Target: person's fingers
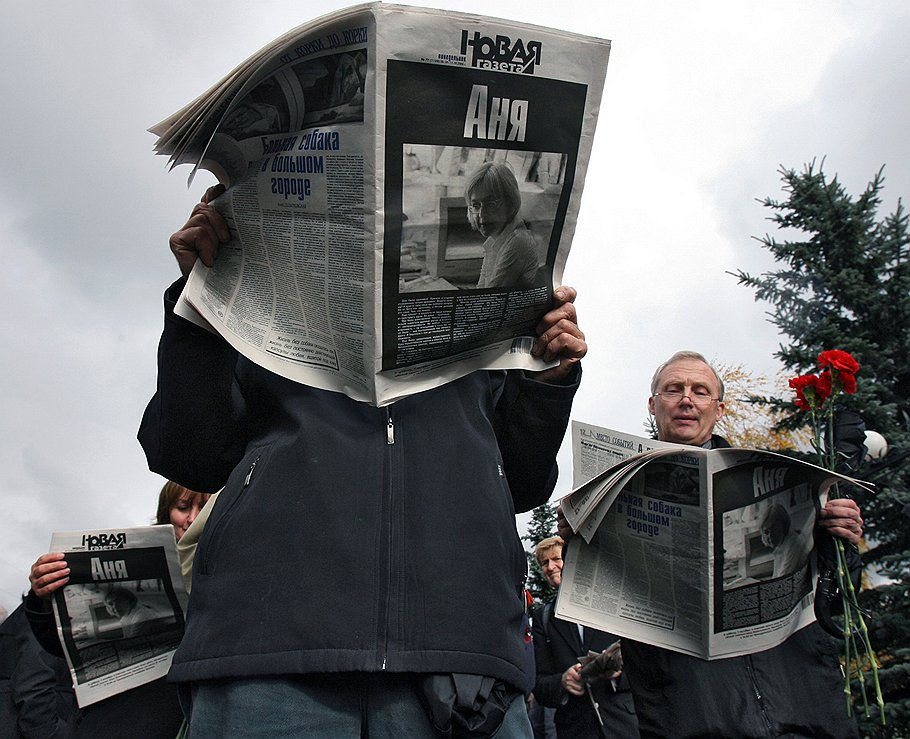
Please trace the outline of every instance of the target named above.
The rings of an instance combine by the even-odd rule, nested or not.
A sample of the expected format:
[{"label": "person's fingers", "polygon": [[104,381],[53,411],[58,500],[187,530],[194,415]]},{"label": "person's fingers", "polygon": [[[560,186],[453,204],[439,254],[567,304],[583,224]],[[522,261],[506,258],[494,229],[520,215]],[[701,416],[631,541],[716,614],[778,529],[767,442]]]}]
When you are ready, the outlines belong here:
[{"label": "person's fingers", "polygon": [[542,317],[537,326],[538,336],[532,348],[532,355],[543,358],[547,362],[560,358],[560,366],[540,373],[537,379],[545,381],[553,381],[564,378],[576,363],[588,352],[584,334],[578,326],[576,309],[574,303],[577,293],[574,288],[567,286],[559,286],[554,293],[555,306]]},{"label": "person's fingers", "polygon": [[66,584],[69,579],[70,570],[66,563],[64,554],[57,552],[43,555],[32,565],[29,576],[30,588],[40,598],[45,599],[54,591]]},{"label": "person's fingers", "polygon": [[540,355],[547,362],[559,358],[559,365],[539,372],[534,375],[538,381],[557,383],[561,381],[571,373],[574,366],[586,355],[588,347],[583,335],[575,325],[575,330],[559,333],[547,342]]},{"label": "person's fingers", "polygon": [[559,327],[559,331],[567,330],[569,323],[575,327],[571,330],[581,333],[578,328],[577,311],[573,302],[564,302],[557,305],[546,313],[539,321],[536,328],[539,337],[542,338],[544,334],[549,333],[551,339],[553,334],[558,333],[554,329],[559,324],[563,324]]},{"label": "person's fingers", "polygon": [[829,500],[820,512],[819,525],[830,534],[847,540],[854,544],[859,542],[863,534],[863,521],[859,507],[853,500],[844,498]]},{"label": "person's fingers", "polygon": [[583,680],[581,676],[581,665],[576,663],[568,668],[563,674],[562,683],[566,691],[573,695],[583,695],[584,691],[584,687]]},{"label": "person's fingers", "polygon": [[540,349],[536,356],[542,356],[545,361],[550,361],[558,357],[581,359],[587,353],[587,346],[584,335],[575,323],[566,320],[562,320],[538,337],[537,345]]},{"label": "person's fingers", "polygon": [[212,267],[220,245],[230,240],[230,233],[227,223],[213,206],[205,202],[200,202],[194,207],[190,217],[183,228],[173,234],[170,239],[170,247],[184,276],[190,272],[198,256],[206,266]]},{"label": "person's fingers", "polygon": [[220,184],[216,184],[208,188],[203,195],[201,202],[206,204],[211,202],[225,192],[226,189],[224,185]]},{"label": "person's fingers", "polygon": [[573,303],[577,296],[577,290],[571,286],[561,285],[554,290],[554,300],[557,305],[567,303]]},{"label": "person's fingers", "polygon": [[858,544],[862,538],[862,534],[857,532],[852,527],[830,526],[826,526],[825,528],[831,535],[845,540],[854,545]]},{"label": "person's fingers", "polygon": [[557,533],[564,541],[568,541],[574,534],[574,532],[566,519],[561,507],[558,504],[556,513],[557,523]]}]

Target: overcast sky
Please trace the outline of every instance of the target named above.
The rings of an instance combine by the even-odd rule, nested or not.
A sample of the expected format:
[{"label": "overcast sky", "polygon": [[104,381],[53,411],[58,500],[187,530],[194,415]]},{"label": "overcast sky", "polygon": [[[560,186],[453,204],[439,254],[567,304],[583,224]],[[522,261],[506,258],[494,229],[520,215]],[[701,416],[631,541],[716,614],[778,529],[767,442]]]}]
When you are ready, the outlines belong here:
[{"label": "overcast sky", "polygon": [[[176,0],[49,2],[34,0],[9,6],[0,29],[0,95],[4,110],[0,150],[0,247],[3,251],[0,485],[4,510],[0,522],[0,605],[12,608],[27,585],[28,568],[57,530],[148,524],[162,480],[148,471],[135,434],[144,407],[155,388],[155,347],[162,322],[161,291],[178,274],[166,243],[212,178],[201,176],[188,192],[185,168],[169,174],[146,129],[188,102],[247,56],[289,28],[350,3],[332,0],[186,3]],[[650,373],[673,350],[692,347],[714,360],[773,375],[778,338],[761,305],[725,271],[768,269],[771,261],[754,239],[771,227],[756,197],[781,196],[778,169],[826,156],[825,169],[856,192],[885,164],[885,211],[910,192],[909,5],[903,2],[742,2],[721,0],[682,3],[629,0],[587,2],[447,0],[446,9],[507,17],[613,40],[601,115],[565,283],[577,286],[579,318],[591,346],[573,415],[576,419],[641,434]],[[571,460],[565,447],[558,494],[569,489]]]}]

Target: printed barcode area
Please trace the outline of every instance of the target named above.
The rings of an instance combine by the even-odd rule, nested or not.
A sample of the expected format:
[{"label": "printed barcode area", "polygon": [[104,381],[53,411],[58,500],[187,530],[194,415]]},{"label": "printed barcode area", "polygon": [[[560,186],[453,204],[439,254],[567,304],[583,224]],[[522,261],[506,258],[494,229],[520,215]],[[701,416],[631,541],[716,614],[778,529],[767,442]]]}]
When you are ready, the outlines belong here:
[{"label": "printed barcode area", "polygon": [[510,350],[510,353],[518,353],[529,354],[533,345],[534,340],[530,337],[519,337],[513,340]]},{"label": "printed barcode area", "polygon": [[814,592],[810,592],[800,600],[800,607],[806,609],[812,607],[814,600]]}]

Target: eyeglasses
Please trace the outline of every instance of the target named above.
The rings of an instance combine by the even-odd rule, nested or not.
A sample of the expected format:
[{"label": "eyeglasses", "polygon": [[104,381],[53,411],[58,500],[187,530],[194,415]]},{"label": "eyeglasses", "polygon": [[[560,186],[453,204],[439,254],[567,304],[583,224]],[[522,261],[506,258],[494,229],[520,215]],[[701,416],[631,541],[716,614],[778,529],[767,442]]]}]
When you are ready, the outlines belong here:
[{"label": "eyeglasses", "polygon": [[473,213],[479,213],[482,209],[487,211],[498,208],[502,205],[503,201],[502,199],[489,199],[482,201],[471,201],[468,206],[469,210]]},{"label": "eyeglasses", "polygon": [[678,404],[683,397],[688,397],[694,405],[703,407],[720,398],[712,397],[708,391],[699,389],[687,393],[679,390],[664,391],[655,393],[654,396],[659,398],[672,405]]}]

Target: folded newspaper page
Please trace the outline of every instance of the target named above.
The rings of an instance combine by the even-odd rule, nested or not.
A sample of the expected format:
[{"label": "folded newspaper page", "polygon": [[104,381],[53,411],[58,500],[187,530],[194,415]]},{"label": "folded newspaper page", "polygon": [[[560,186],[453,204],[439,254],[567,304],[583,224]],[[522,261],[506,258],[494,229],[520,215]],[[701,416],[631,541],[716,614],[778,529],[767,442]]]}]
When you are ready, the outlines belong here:
[{"label": "folded newspaper page", "polygon": [[538,320],[551,306],[553,286],[559,285],[575,229],[610,50],[609,41],[494,18],[373,2],[339,11],[292,30],[250,58],[196,100],[150,130],[159,135],[156,151],[170,156],[172,165],[187,163],[212,171],[229,190],[215,202],[233,234],[211,270],[198,262],[185,288],[178,314],[204,321],[250,360],[293,380],[378,405],[448,382],[477,369],[516,368],[539,370],[549,366],[530,355]]},{"label": "folded newspaper page", "polygon": [[63,650],[70,669],[78,705],[83,707],[166,675],[184,630],[184,616],[187,598],[181,577],[173,528],[170,524],[146,527],[53,533],[50,551],[64,552],[71,572],[68,584],[54,594],[53,606]]},{"label": "folded newspaper page", "polygon": [[711,449],[663,443],[573,421],[572,435],[576,489],[560,503],[569,523],[580,536],[573,538],[567,549],[556,611],[561,618],[705,659],[725,658],[772,648],[814,620],[813,601],[816,576],[813,533],[817,514],[834,482],[866,488],[866,484],[790,457],[753,449]]}]

